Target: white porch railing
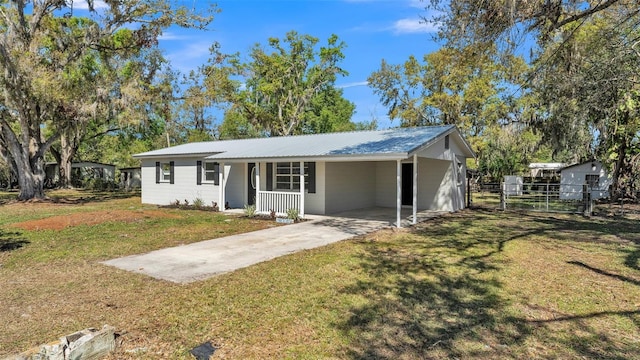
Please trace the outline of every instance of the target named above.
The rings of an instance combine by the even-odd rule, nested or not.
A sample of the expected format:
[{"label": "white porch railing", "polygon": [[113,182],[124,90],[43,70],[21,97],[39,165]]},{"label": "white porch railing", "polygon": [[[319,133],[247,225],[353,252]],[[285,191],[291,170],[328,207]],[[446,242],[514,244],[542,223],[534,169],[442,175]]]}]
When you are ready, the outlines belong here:
[{"label": "white porch railing", "polygon": [[301,214],[301,194],[298,192],[286,192],[264,191],[258,191],[257,194],[258,199],[257,203],[258,205],[257,212],[269,214],[272,210],[276,212],[276,216],[287,216],[287,210],[294,208],[298,210],[298,213]]}]

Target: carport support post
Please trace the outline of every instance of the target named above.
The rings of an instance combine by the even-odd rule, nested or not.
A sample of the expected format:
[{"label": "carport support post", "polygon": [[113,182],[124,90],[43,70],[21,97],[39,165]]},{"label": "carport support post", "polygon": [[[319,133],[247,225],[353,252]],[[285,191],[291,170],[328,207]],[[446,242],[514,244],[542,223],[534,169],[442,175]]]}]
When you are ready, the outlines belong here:
[{"label": "carport support post", "polygon": [[304,200],[305,196],[305,181],[304,162],[300,160],[300,205],[299,214],[300,218],[304,218],[305,214],[305,204]]},{"label": "carport support post", "polygon": [[418,182],[418,171],[417,166],[418,168],[417,154],[414,154],[413,159],[413,188],[412,211],[413,220],[412,218],[412,224],[417,224],[417,204]]},{"label": "carport support post", "polygon": [[399,158],[397,161],[397,197],[396,202],[397,210],[396,212],[397,228],[401,228],[401,212],[402,204],[401,197],[402,193],[401,174],[401,161]]},{"label": "carport support post", "polygon": [[255,176],[256,196],[255,201],[256,211],[259,212],[260,210],[260,164],[258,161],[255,165]]},{"label": "carport support post", "polygon": [[219,174],[218,172],[219,180],[219,204],[218,209],[223,212],[226,210],[225,201],[225,188],[224,173],[225,165],[223,162],[219,164]]}]

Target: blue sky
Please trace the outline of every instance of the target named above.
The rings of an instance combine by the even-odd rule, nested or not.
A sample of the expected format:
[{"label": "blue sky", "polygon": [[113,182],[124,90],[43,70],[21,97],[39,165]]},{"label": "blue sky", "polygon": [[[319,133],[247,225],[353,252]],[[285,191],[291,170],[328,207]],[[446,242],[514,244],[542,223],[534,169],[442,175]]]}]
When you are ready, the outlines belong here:
[{"label": "blue sky", "polygon": [[[319,38],[321,44],[325,44],[331,34],[336,34],[346,44],[345,59],[340,65],[350,74],[337,80],[336,85],[344,90],[344,96],[356,105],[356,113],[352,119],[356,122],[368,122],[375,118],[380,129],[399,126],[398,120],[390,121],[386,115],[387,110],[366,84],[367,77],[379,68],[382,58],[392,64],[402,64],[411,54],[419,58],[436,50],[439,46],[433,39],[435,27],[422,21],[421,17],[430,17],[425,8],[429,0],[220,0],[216,2],[220,10],[207,31],[186,29],[175,27],[167,29],[160,38],[159,44],[174,69],[186,73],[207,62],[211,45],[215,42],[221,43],[221,51],[225,53],[240,53],[245,60],[252,46],[257,43],[266,45],[269,37],[283,38],[287,32],[294,30],[301,34],[307,34]],[[179,4],[198,10],[209,6],[212,1],[192,0],[175,0]],[[87,8],[86,0],[73,0],[74,8],[81,11]],[[107,7],[103,0],[95,0],[96,9]]]},{"label": "blue sky", "polygon": [[[349,72],[348,76],[338,79],[337,86],[344,88],[344,96],[357,105],[354,121],[370,121],[375,115],[380,128],[399,126],[398,121],[390,122],[386,115],[386,110],[366,84],[367,76],[379,68],[382,59],[394,64],[402,63],[412,54],[420,57],[437,49],[437,45],[432,39],[433,27],[420,22],[420,16],[425,14],[425,3],[418,0],[223,0],[216,2],[221,11],[210,25],[210,31],[200,31],[169,28],[160,39],[160,46],[175,69],[185,72],[206,62],[210,45],[215,41],[221,43],[221,50],[226,53],[240,52],[245,57],[255,43],[266,44],[269,37],[282,38],[290,30],[318,37],[323,44],[331,34],[335,34],[346,43],[345,56],[342,67]],[[201,1],[182,0],[185,5],[198,7],[206,4]]]}]

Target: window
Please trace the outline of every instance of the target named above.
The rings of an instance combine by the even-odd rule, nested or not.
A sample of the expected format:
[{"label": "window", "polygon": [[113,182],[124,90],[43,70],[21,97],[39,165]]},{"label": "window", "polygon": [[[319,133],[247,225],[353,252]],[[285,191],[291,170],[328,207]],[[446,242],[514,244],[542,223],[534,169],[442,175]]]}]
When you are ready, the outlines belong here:
[{"label": "window", "polygon": [[215,182],[217,179],[218,174],[216,170],[217,170],[218,164],[213,162],[205,162],[203,168],[204,182]]},{"label": "window", "polygon": [[449,145],[450,140],[449,135],[446,135],[444,139],[444,144],[445,150],[448,150],[450,147],[450,143]]},{"label": "window", "polygon": [[174,181],[174,161],[168,162],[156,162],[156,183],[167,182],[173,185]]},{"label": "window", "polygon": [[218,185],[219,183],[219,173],[220,169],[219,167],[219,163],[215,162],[209,162],[197,161],[196,166],[197,173],[196,175],[197,185],[200,185],[204,183]]},{"label": "window", "polygon": [[595,189],[599,188],[599,175],[593,174],[589,174],[585,175],[585,182],[591,189]]},{"label": "window", "polygon": [[171,177],[171,168],[169,163],[161,163],[161,182],[169,182]]},{"label": "window", "polygon": [[[275,164],[275,190],[300,190],[300,162],[279,162]],[[305,189],[310,193],[315,193],[315,163],[304,162],[304,182]]]}]

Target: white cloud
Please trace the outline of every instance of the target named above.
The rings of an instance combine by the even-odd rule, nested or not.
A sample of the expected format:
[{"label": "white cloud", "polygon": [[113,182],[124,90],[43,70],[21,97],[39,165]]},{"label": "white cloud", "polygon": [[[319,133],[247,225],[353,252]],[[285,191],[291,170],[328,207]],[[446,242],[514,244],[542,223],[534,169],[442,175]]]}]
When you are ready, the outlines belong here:
[{"label": "white cloud", "polygon": [[437,24],[428,22],[424,20],[420,19],[401,19],[396,21],[392,27],[393,31],[398,34],[413,33],[430,33],[437,32],[438,28]]},{"label": "white cloud", "polygon": [[356,82],[348,83],[341,85],[336,86],[343,89],[362,86],[367,86],[369,82],[365,81],[359,81],[361,82]]},{"label": "white cloud", "polygon": [[183,47],[171,46],[167,53],[166,57],[171,63],[172,67],[184,73],[188,73],[190,71],[195,69],[206,62],[210,54],[209,49],[211,45],[211,41],[205,40],[192,42]]},{"label": "white cloud", "polygon": [[169,32],[165,32],[159,36],[158,39],[159,40],[164,40],[168,41],[175,40],[184,40],[188,39],[188,37],[183,35],[176,34],[176,33]]},{"label": "white cloud", "polygon": [[[89,6],[87,0],[76,0],[72,1],[73,6],[75,9],[84,10],[88,10]],[[95,10],[96,9],[104,9],[109,8],[109,5],[107,4],[102,0],[94,0],[93,5]]]}]

